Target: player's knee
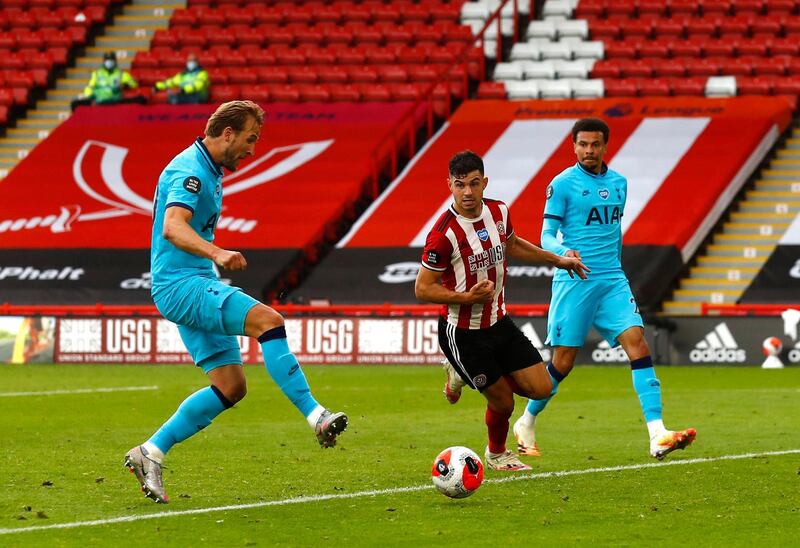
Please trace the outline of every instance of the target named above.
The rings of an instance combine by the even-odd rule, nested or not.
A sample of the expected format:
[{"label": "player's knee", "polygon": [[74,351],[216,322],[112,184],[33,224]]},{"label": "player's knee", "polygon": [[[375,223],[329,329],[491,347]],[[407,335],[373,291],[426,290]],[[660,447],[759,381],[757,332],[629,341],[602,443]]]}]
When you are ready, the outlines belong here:
[{"label": "player's knee", "polygon": [[553,389],[553,384],[549,376],[546,376],[537,382],[530,385],[527,390],[529,398],[539,400],[550,397]]},{"label": "player's knee", "polygon": [[223,389],[223,392],[230,402],[234,404],[242,400],[247,395],[247,389],[246,380],[243,378],[231,383]]},{"label": "player's knee", "polygon": [[260,304],[252,309],[247,319],[247,326],[251,332],[247,334],[257,337],[270,330],[284,325],[284,320],[281,314],[266,305]]}]

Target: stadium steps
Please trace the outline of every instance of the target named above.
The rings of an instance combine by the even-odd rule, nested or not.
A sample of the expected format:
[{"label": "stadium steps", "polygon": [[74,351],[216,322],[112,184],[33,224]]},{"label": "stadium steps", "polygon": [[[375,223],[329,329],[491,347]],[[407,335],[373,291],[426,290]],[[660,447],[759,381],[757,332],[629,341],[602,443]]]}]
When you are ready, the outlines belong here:
[{"label": "stadium steps", "polygon": [[700,313],[702,303],[735,303],[756,276],[800,209],[800,129],[795,128],[784,146],[761,172],[752,190],[747,190],[737,208],[722,225],[695,265],[689,269],[688,277],[682,279],[671,300],[663,302],[663,313],[667,315],[695,315]]},{"label": "stadium steps", "polygon": [[124,6],[121,14],[114,16],[112,23],[105,27],[92,46],[85,48],[85,54],[75,60],[75,66],[67,69],[65,76],[57,80],[53,88],[49,89],[45,98],[37,102],[35,108],[28,111],[26,118],[17,121],[17,128],[8,130],[6,137],[0,139],[0,179],[6,176],[8,172],[57,126],[71,115],[70,103],[84,88],[94,70],[101,66],[103,54],[115,50],[120,68],[130,70],[131,62],[136,52],[148,50],[154,32],[159,29],[167,28],[173,11],[186,7],[186,1],[166,3],[150,0],[136,0]]}]

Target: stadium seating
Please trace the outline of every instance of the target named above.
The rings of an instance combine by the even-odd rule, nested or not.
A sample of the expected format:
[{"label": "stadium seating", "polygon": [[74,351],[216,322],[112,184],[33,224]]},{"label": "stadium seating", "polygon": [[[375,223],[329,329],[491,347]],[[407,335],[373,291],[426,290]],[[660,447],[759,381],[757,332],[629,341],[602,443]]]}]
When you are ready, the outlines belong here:
[{"label": "stadium seating", "polygon": [[[605,94],[609,96],[653,96],[697,94],[698,86],[697,78],[734,77],[738,84],[728,89],[739,94],[794,94],[793,76],[800,48],[800,3],[781,0],[706,0],[700,1],[678,0],[665,1],[635,0],[580,0],[575,3],[547,0],[542,7],[543,19],[531,21],[524,34],[527,41],[514,45],[509,61],[520,67],[505,67],[494,77],[507,87],[520,88],[512,81],[520,79],[570,79],[574,88],[574,79],[602,80]],[[557,70],[551,75],[539,72],[532,75],[525,69],[529,62],[549,59],[573,60],[596,59],[595,63],[587,63],[588,74],[563,76]],[[484,86],[481,96],[494,96],[499,88]],[[521,70],[522,78],[515,76]]]},{"label": "stadium seating", "polygon": [[[484,80],[484,55],[480,49],[472,46],[473,36],[471,28],[458,22],[463,1],[432,0],[417,4],[410,2],[317,2],[289,3],[237,2],[238,10],[220,2],[190,1],[187,8],[174,11],[169,28],[154,33],[150,51],[137,53],[132,65],[134,76],[146,84],[160,79],[166,67],[180,68],[189,52],[197,53],[203,66],[209,70],[212,78],[212,100],[238,93],[236,86],[259,85],[263,96],[272,101],[332,101],[415,100],[425,94],[434,82],[440,82],[433,94],[436,114],[442,117],[449,115],[452,101],[459,102],[467,97],[470,83]],[[152,97],[156,102],[164,100],[163,93]],[[444,91],[445,82],[449,87],[449,94]]]},{"label": "stadium seating", "polygon": [[5,126],[9,121],[9,109],[18,114],[28,107],[33,99],[44,91],[53,80],[55,72],[66,67],[76,48],[85,47],[92,26],[104,22],[111,6],[119,0],[3,0],[0,4],[0,126]]}]

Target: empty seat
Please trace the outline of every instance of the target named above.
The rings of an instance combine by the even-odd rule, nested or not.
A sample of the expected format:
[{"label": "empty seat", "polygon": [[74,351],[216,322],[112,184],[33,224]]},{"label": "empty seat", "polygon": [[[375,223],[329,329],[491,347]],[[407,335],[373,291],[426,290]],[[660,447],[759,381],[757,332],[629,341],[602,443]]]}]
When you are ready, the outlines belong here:
[{"label": "empty seat", "polygon": [[581,42],[572,43],[571,47],[574,59],[588,58],[593,59],[602,59],[604,56],[604,43],[601,41],[585,41]]},{"label": "empty seat", "polygon": [[767,95],[771,94],[774,83],[774,79],[767,77],[738,77],[736,80],[737,95]]},{"label": "empty seat", "polygon": [[564,20],[562,21],[555,21],[554,23],[556,30],[557,38],[571,37],[575,37],[588,40],[589,32],[588,22],[585,20]]},{"label": "empty seat", "polygon": [[506,88],[504,82],[484,81],[479,84],[477,95],[477,99],[506,99]]},{"label": "empty seat", "polygon": [[538,62],[532,61],[524,62],[523,69],[525,79],[534,79],[538,80],[545,79],[553,79],[556,75],[554,63],[553,61],[542,61]]},{"label": "empty seat", "polygon": [[589,72],[587,65],[580,61],[554,61],[553,63],[556,75],[559,79],[568,78],[587,79]]},{"label": "empty seat", "polygon": [[543,99],[568,99],[572,97],[572,88],[569,80],[560,80],[542,81],[539,82],[539,96]]},{"label": "empty seat", "polygon": [[572,82],[572,91],[573,97],[577,99],[586,98],[600,98],[604,96],[604,87],[602,79],[589,79],[587,80],[576,81]]},{"label": "empty seat", "polygon": [[636,96],[638,92],[638,88],[634,81],[625,79],[604,79],[604,92],[606,97],[629,96]]},{"label": "empty seat", "polygon": [[557,33],[555,23],[552,21],[546,21],[534,20],[529,23],[526,33],[526,40],[543,38],[549,40],[553,40],[557,37]]},{"label": "empty seat", "polygon": [[735,96],[737,92],[736,77],[732,76],[712,76],[707,79],[705,90],[705,95],[708,97],[726,97]]},{"label": "empty seat", "polygon": [[510,54],[510,60],[533,60],[537,61],[541,58],[541,54],[538,45],[534,43],[524,42],[518,42],[512,46]]},{"label": "empty seat", "polygon": [[539,97],[539,82],[528,80],[526,81],[509,81],[505,83],[506,94],[509,99],[535,99]]},{"label": "empty seat", "polygon": [[514,62],[501,62],[496,64],[493,77],[494,80],[523,80],[523,66],[522,62],[512,61]]},{"label": "empty seat", "polygon": [[706,77],[689,77],[687,78],[681,78],[671,79],[670,82],[672,94],[678,96],[703,96],[705,93]]},{"label": "empty seat", "polygon": [[570,1],[564,0],[546,0],[542,9],[542,16],[545,18],[552,18],[559,19],[568,18],[572,16],[573,5]]},{"label": "empty seat", "polygon": [[568,60],[572,58],[572,52],[570,43],[563,41],[557,41],[559,42],[541,43],[539,44],[539,48],[542,60],[553,59],[561,59]]},{"label": "empty seat", "polygon": [[670,87],[668,81],[662,78],[647,78],[639,81],[639,94],[643,96],[670,96]]}]

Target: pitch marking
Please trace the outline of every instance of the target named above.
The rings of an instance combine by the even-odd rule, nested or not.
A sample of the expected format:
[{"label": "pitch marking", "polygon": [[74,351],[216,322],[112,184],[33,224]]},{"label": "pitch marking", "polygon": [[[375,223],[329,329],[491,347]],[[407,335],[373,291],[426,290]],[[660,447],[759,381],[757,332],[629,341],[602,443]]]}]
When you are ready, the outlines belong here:
[{"label": "pitch marking", "polygon": [[[345,494],[313,495],[261,502],[155,513],[104,519],[25,527],[0,529],[0,535],[57,529],[66,529],[131,522],[169,517],[201,514],[224,511],[238,510],[333,500],[340,500],[392,494],[415,492],[434,489],[432,484],[363,491]],[[800,454],[800,449],[730,455],[629,465],[625,465],[577,470],[569,470],[529,474],[523,474],[501,478],[485,480],[486,485],[538,479],[655,468],[722,461],[794,454]]]},{"label": "pitch marking", "polygon": [[133,386],[131,387],[88,388],[84,389],[38,391],[20,392],[0,392],[0,397],[40,396],[59,395],[81,394],[98,393],[118,392],[137,391],[157,390],[159,386]]}]

